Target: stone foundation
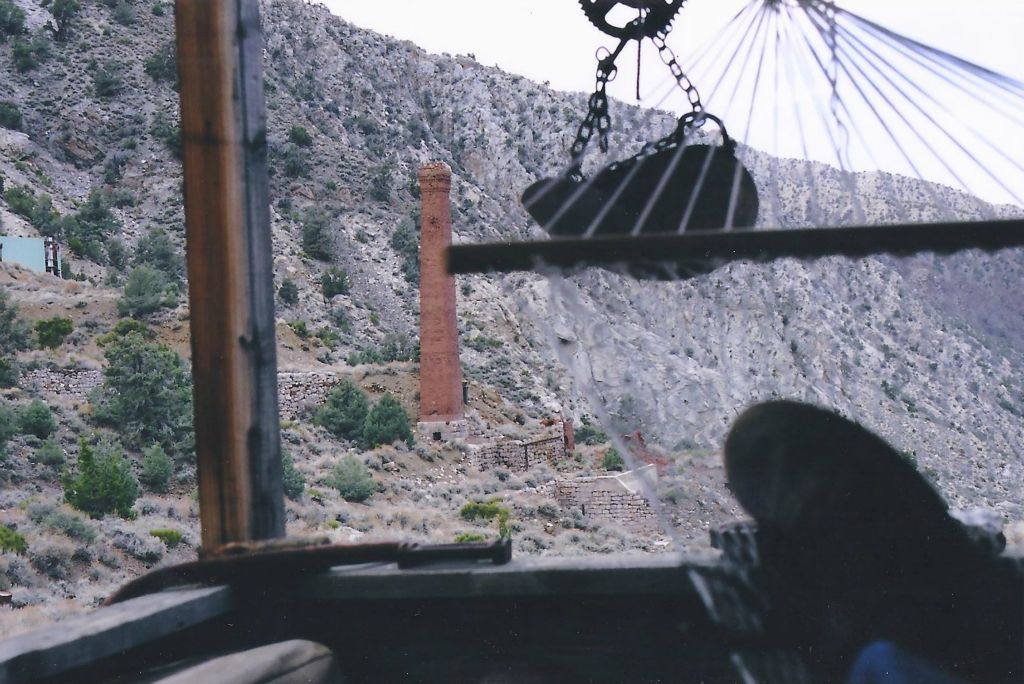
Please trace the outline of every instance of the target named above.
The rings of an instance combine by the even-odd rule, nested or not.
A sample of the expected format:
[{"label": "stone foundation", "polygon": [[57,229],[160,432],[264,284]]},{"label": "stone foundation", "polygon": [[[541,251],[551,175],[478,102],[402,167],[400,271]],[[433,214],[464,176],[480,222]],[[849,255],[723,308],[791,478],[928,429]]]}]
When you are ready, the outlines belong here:
[{"label": "stone foundation", "polygon": [[87,369],[60,369],[40,368],[23,373],[19,383],[23,387],[32,388],[39,392],[46,394],[65,397],[73,401],[80,402],[87,401],[89,393],[103,383],[103,375],[101,370]]},{"label": "stone foundation", "polygon": [[653,490],[657,477],[655,466],[649,465],[637,470],[615,475],[561,480],[556,483],[556,500],[565,509],[579,511],[582,515],[628,523],[647,523],[653,521],[654,514],[647,500],[642,494],[643,481],[647,480]]},{"label": "stone foundation", "polygon": [[469,428],[467,422],[463,420],[456,420],[452,421],[422,421],[417,424],[417,431],[425,441],[444,441],[449,442],[455,439],[466,439],[469,435]]},{"label": "stone foundation", "polygon": [[566,442],[560,426],[532,441],[512,440],[502,440],[478,446],[471,447],[472,460],[481,471],[492,470],[498,468],[506,468],[514,472],[524,472],[539,464],[554,465],[567,455]]},{"label": "stone foundation", "polygon": [[298,373],[287,372],[278,374],[278,396],[279,414],[282,419],[289,420],[294,420],[326,401],[327,394],[344,380],[345,376],[327,372],[304,372]]}]

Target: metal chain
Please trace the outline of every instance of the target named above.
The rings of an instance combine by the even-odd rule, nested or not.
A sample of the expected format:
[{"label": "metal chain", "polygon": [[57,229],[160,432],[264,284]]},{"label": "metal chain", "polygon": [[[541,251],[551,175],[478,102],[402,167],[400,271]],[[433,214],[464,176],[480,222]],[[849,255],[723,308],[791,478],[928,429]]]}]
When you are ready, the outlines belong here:
[{"label": "metal chain", "polygon": [[699,93],[696,87],[682,69],[673,50],[669,47],[666,41],[668,31],[664,30],[655,35],[651,39],[657,49],[662,60],[670,70],[676,80],[678,86],[685,93],[690,104],[692,113],[699,114],[704,110]]},{"label": "metal chain", "polygon": [[[600,149],[606,153],[609,148],[608,133],[611,123],[607,93],[607,84],[618,74],[614,61],[630,38],[623,39],[616,51],[600,59],[597,70],[595,92],[590,96],[587,115],[579,127],[570,152],[572,164],[569,175],[577,180],[582,179],[582,158],[594,132],[598,132]],[[692,111],[682,117],[676,131],[657,141],[646,144],[637,157],[644,156],[679,143],[689,128],[699,127],[704,123],[703,106],[699,92],[682,69],[675,54],[666,41],[670,28],[664,28],[651,37],[661,59],[671,72],[679,88],[684,92]]]},{"label": "metal chain", "polygon": [[606,91],[608,83],[613,80],[618,70],[611,56],[600,59],[597,70],[595,91],[589,99],[587,116],[580,125],[570,152],[574,173],[579,174],[583,155],[596,129],[599,136],[599,144],[602,152],[608,152],[608,134],[611,124],[608,99]]}]

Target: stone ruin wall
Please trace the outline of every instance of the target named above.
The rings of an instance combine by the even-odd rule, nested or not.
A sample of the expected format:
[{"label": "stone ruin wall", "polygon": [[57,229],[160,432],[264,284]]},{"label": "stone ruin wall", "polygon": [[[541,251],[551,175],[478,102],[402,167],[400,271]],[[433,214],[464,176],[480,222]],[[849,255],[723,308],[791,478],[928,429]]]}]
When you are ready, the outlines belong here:
[{"label": "stone ruin wall", "polygon": [[[309,372],[301,373],[286,372],[278,374],[279,403],[281,419],[294,420],[305,411],[323,402],[329,391],[343,380],[343,376],[326,372]],[[46,395],[63,397],[73,402],[86,402],[91,391],[103,384],[102,370],[90,369],[63,369],[42,368],[24,372],[20,385],[30,387]]]},{"label": "stone ruin wall", "polygon": [[624,485],[619,476],[601,476],[558,481],[555,488],[557,501],[563,509],[576,510],[585,516],[608,519],[620,522],[640,524],[653,522],[654,514],[647,500],[641,495],[632,491]]},{"label": "stone ruin wall", "polygon": [[567,451],[564,437],[559,429],[559,435],[548,435],[532,441],[510,440],[497,441],[473,448],[473,460],[479,470],[483,471],[506,467],[513,472],[524,472],[539,464],[554,464],[565,458]]},{"label": "stone ruin wall", "polygon": [[286,372],[278,374],[278,398],[279,412],[282,419],[289,420],[294,420],[325,401],[328,393],[346,378],[333,373],[323,372],[308,372],[302,373]]},{"label": "stone ruin wall", "polygon": [[93,369],[60,369],[40,368],[24,372],[19,383],[22,387],[31,387],[44,394],[58,396],[62,396],[75,402],[86,402],[90,392],[101,385],[103,381],[102,371]]}]

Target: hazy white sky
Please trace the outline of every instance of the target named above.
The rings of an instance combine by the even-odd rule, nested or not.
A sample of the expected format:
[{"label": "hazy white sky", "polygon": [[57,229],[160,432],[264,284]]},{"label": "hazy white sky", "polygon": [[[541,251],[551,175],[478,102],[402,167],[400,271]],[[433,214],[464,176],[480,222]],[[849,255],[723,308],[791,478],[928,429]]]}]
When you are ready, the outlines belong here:
[{"label": "hazy white sky", "polygon": [[[473,53],[480,62],[529,77],[538,82],[549,81],[554,88],[565,90],[592,90],[595,49],[615,42],[587,22],[575,0],[324,0],[332,12],[357,25],[411,41],[432,52],[459,54]],[[1024,0],[847,0],[839,5],[927,43],[935,44],[969,59],[1024,79]],[[679,15],[670,43],[681,54],[702,43],[702,33],[720,28],[745,4],[746,0],[689,0]],[[619,85],[628,97],[629,85],[624,78]]]},{"label": "hazy white sky", "polygon": [[[576,0],[323,0],[332,12],[357,25],[413,42],[432,53],[473,54],[480,63],[522,75],[560,90],[589,91],[593,90],[596,48],[614,46],[615,40],[599,32],[585,18]],[[960,92],[945,92],[941,81],[928,83],[926,73],[911,74],[911,66],[899,65],[902,72],[929,92],[914,97],[923,102],[930,94],[942,102],[935,104],[935,118],[944,129],[974,128],[973,139],[964,143],[935,130],[921,136],[929,122],[909,105],[901,108],[908,118],[895,123],[901,145],[906,142],[912,162],[892,148],[883,129],[896,115],[875,113],[859,102],[851,112],[866,145],[847,153],[854,169],[883,168],[960,187],[995,201],[1023,201],[1006,193],[1002,177],[1014,174],[1013,186],[1024,189],[1024,173],[1005,158],[1024,159],[1024,129],[1011,120],[1021,101],[1006,103],[1014,111],[1002,118],[991,117]],[[838,5],[913,38],[1024,81],[1024,0],[840,0]],[[760,149],[785,157],[808,157],[836,164],[835,145],[829,145],[824,127],[813,133],[778,109],[748,116],[745,103],[757,87],[748,85],[730,94],[716,93],[709,109],[726,117],[733,135]],[[669,42],[685,66],[749,0],[688,0],[677,18]],[[644,57],[643,105],[658,107],[667,73],[650,46]],[[621,75],[609,88],[610,95],[626,101],[634,99],[636,51],[631,46],[620,60]],[[793,100],[808,113],[828,102],[828,91],[811,92],[795,87],[781,98],[787,108]],[[1003,156],[970,160],[963,148],[981,156],[996,147],[1004,147]],[[853,84],[847,79],[846,98],[858,100]],[[712,86],[696,79],[706,98]],[[680,99],[661,106],[679,109],[684,102]],[[802,138],[822,148],[807,150]],[[878,102],[886,97],[880,91],[871,95]],[[874,119],[873,130],[862,121]]]}]

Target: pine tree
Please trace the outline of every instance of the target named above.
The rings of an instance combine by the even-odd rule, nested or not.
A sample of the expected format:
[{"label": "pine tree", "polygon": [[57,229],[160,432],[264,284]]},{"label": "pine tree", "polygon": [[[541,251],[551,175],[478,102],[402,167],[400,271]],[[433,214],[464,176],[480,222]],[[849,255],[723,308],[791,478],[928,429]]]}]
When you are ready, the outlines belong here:
[{"label": "pine tree", "polygon": [[119,447],[112,445],[101,445],[93,449],[82,439],[75,471],[65,471],[62,481],[66,500],[70,505],[94,518],[100,518],[109,513],[116,513],[127,520],[135,516],[132,509],[138,495],[138,484],[132,472],[130,464]]},{"label": "pine tree", "polygon": [[303,476],[294,465],[294,461],[291,455],[287,450],[282,448],[281,452],[282,464],[282,480],[284,493],[290,500],[297,500],[302,494],[305,488],[305,482]]},{"label": "pine tree", "polygon": [[352,382],[347,380],[330,391],[324,404],[318,407],[314,413],[313,420],[314,424],[320,425],[339,438],[349,440],[356,440],[361,437],[366,419],[369,411],[369,403],[363,391]]},{"label": "pine tree", "polygon": [[379,402],[368,413],[365,420],[362,433],[362,445],[366,448],[374,448],[379,445],[392,443],[396,440],[401,439],[412,445],[413,438],[408,417],[401,405],[391,394],[385,394]]},{"label": "pine tree", "polygon": [[178,354],[166,346],[147,343],[139,333],[131,332],[108,343],[104,352],[108,363],[104,371],[104,383],[97,393],[95,416],[100,423],[116,427],[135,449],[158,443],[170,454],[190,452],[192,447],[192,387],[187,366]]}]

